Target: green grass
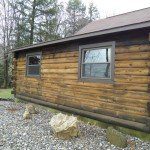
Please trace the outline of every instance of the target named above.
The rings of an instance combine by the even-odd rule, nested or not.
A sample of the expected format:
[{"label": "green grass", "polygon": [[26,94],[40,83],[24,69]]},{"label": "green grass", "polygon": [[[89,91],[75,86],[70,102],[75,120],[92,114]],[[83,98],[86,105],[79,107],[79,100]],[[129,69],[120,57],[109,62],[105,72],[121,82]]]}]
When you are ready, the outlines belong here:
[{"label": "green grass", "polygon": [[7,98],[5,99],[9,98],[13,98],[14,97],[13,94],[11,94],[12,89],[0,89],[0,97],[3,98]]},{"label": "green grass", "polygon": [[0,89],[0,98],[9,99],[14,99],[12,100],[16,103],[27,103],[27,102],[20,99],[15,98],[13,94],[11,94],[12,89]]},{"label": "green grass", "polygon": [[150,142],[150,134],[148,133],[135,130],[127,128],[121,127],[116,127],[116,129],[123,133],[128,134],[132,136],[138,137],[139,138],[143,140],[143,141],[147,141]]}]

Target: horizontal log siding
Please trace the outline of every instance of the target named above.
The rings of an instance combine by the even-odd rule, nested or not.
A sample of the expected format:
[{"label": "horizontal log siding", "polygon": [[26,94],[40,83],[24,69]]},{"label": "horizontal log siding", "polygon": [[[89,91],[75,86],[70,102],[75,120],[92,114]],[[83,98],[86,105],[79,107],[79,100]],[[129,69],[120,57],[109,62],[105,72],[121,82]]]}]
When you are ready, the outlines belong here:
[{"label": "horizontal log siding", "polygon": [[17,60],[16,85],[16,90],[17,94],[27,94],[37,96],[50,102],[59,104],[78,108],[117,117],[139,122],[145,122],[145,119],[149,118],[149,114],[147,108],[147,104],[150,100],[150,75],[150,45],[136,45],[134,46],[120,46],[116,47],[115,62],[115,75],[114,84],[97,83],[81,82],[78,81],[78,51],[64,52],[51,53],[51,51],[42,51],[41,74],[41,78],[31,78],[25,76],[26,68],[25,55],[24,53],[20,54]]}]

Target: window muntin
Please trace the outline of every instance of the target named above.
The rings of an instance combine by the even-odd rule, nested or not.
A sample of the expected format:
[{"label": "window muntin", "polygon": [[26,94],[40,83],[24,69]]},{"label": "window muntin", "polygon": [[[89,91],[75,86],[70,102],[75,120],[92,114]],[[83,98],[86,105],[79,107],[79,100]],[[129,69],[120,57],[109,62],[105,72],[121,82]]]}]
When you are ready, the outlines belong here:
[{"label": "window muntin", "polygon": [[87,45],[80,46],[80,59],[79,64],[80,62],[79,78],[84,81],[113,81],[114,59],[114,55],[115,43],[113,42],[106,42],[108,43],[104,43]]},{"label": "window muntin", "polygon": [[27,54],[27,71],[26,72],[27,76],[40,76],[40,68],[41,58],[41,54],[40,53],[37,53],[33,54]]}]

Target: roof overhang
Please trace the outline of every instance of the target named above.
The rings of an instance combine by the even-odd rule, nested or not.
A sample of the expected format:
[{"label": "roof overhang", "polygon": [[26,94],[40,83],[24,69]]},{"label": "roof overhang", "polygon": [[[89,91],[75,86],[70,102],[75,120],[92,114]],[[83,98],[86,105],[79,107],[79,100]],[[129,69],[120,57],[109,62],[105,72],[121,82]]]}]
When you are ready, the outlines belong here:
[{"label": "roof overhang", "polygon": [[63,43],[71,41],[78,40],[90,37],[92,37],[96,36],[109,34],[114,33],[125,31],[131,30],[144,28],[149,27],[150,27],[150,21],[146,21],[148,22],[137,23],[139,24],[133,24],[125,26],[117,27],[118,28],[113,28],[105,30],[93,32],[79,35],[76,35],[69,37],[56,40],[47,42],[44,42],[40,43],[27,46],[26,46],[12,50],[13,52],[25,50],[31,49],[35,48],[40,47],[51,45]]}]

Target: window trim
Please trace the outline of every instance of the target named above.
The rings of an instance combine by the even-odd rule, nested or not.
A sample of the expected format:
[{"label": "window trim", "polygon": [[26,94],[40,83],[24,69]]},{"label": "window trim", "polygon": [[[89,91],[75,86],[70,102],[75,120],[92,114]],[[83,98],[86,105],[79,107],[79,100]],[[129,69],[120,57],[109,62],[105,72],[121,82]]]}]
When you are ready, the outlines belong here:
[{"label": "window trim", "polygon": [[28,65],[29,61],[29,57],[31,56],[31,57],[36,55],[40,55],[40,56],[42,60],[42,52],[36,52],[32,53],[27,53],[26,56],[26,77],[35,77],[33,78],[37,77],[41,77],[41,62],[40,60],[39,69],[39,75],[29,75],[28,72],[28,67],[31,66],[38,66],[36,65]]},{"label": "window trim", "polygon": [[[78,80],[84,82],[93,82],[108,83],[113,83],[114,81],[114,69],[115,63],[114,65],[115,61],[115,41],[110,41],[112,42],[97,43],[93,44],[81,45],[79,47],[79,54],[78,69]],[[98,78],[94,77],[83,77],[82,74],[83,68],[82,70],[83,62],[83,52],[90,49],[91,48],[98,48],[100,47],[102,48],[111,47],[111,55],[110,68],[111,66],[110,74],[110,78],[99,78],[97,77]],[[98,62],[97,64],[99,64]],[[100,64],[102,64],[101,62]]]}]

